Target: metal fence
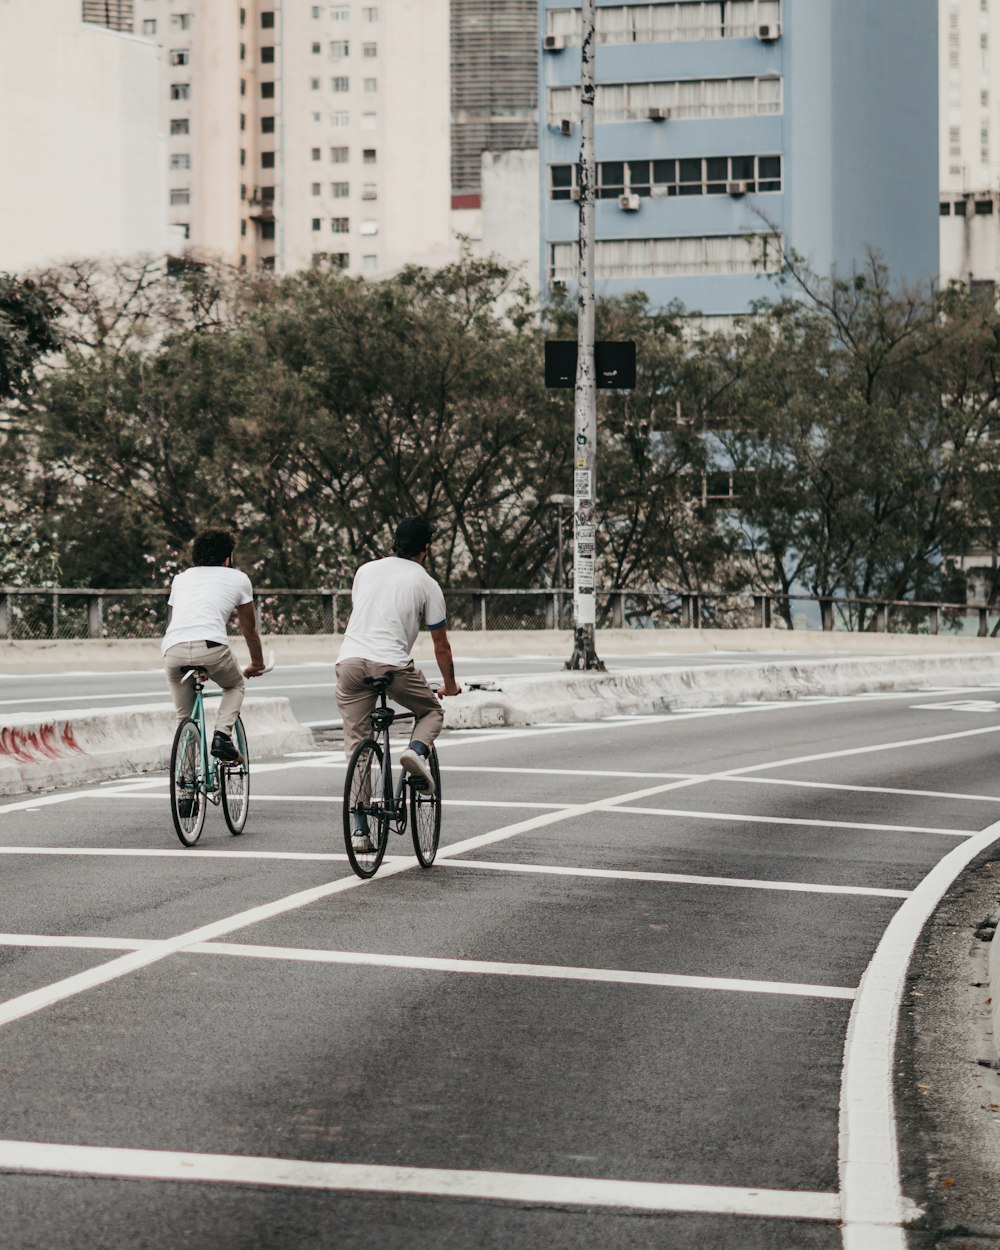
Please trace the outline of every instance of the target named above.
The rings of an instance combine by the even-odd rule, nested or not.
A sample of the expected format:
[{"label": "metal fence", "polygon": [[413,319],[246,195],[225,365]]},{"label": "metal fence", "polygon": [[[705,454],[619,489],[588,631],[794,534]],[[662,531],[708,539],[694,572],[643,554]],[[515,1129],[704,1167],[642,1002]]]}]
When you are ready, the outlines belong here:
[{"label": "metal fence", "polygon": [[[734,629],[756,627],[854,631],[995,636],[1000,632],[1000,606],[776,595],[750,590],[734,594],[696,593],[674,588],[639,588],[606,590],[597,594],[597,621],[600,628],[653,629],[686,628]],[[157,638],[165,631],[168,591],[0,587],[0,638],[17,640]],[[570,629],[573,622],[572,591],[545,588],[522,590],[490,589],[452,589],[447,591],[449,628],[470,630]],[[261,633],[272,635],[341,633],[350,613],[350,589],[257,590],[257,604]]]}]

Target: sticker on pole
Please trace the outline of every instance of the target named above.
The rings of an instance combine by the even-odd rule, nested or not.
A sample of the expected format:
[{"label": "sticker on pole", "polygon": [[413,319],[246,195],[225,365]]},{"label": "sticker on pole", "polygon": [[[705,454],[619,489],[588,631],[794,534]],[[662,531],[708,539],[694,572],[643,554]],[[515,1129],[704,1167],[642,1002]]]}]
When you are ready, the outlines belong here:
[{"label": "sticker on pole", "polygon": [[591,472],[586,469],[582,470],[578,469],[574,473],[574,494],[579,499],[590,500],[592,496],[591,485]]}]

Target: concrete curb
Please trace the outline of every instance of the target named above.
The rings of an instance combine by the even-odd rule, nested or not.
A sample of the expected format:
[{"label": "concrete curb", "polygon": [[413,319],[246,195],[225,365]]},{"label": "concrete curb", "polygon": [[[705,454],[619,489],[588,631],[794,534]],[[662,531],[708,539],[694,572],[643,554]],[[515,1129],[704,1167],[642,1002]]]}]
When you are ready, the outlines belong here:
[{"label": "concrete curb", "polygon": [[[123,706],[112,710],[69,709],[50,720],[41,720],[34,713],[7,715],[0,731],[0,795],[31,793],[60,786],[139,774],[167,768],[176,721],[172,707],[149,703]],[[241,711],[253,760],[294,750],[310,750],[313,745],[312,733],[296,721],[288,698],[247,697]]]},{"label": "concrete curb", "polygon": [[718,664],[665,669],[642,669],[608,673],[569,672],[552,676],[499,678],[454,700],[445,700],[445,725],[450,728],[483,728],[499,726],[524,726],[549,721],[586,721],[618,715],[641,715],[758,701],[793,699],[805,696],[838,696],[868,692],[916,689],[933,685],[1000,684],[1000,653],[913,655],[843,659],[782,661],[757,664]]}]

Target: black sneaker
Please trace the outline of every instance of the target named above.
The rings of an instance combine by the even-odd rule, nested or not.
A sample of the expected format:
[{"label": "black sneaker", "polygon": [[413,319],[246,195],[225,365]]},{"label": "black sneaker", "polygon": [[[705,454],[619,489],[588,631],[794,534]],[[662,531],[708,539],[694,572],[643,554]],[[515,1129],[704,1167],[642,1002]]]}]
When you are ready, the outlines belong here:
[{"label": "black sneaker", "polygon": [[197,802],[196,798],[186,797],[178,800],[178,812],[181,818],[189,818],[193,815],[197,815]]},{"label": "black sneaker", "polygon": [[212,756],[226,763],[242,763],[242,758],[231,737],[221,731],[216,731],[213,737],[211,749]]}]

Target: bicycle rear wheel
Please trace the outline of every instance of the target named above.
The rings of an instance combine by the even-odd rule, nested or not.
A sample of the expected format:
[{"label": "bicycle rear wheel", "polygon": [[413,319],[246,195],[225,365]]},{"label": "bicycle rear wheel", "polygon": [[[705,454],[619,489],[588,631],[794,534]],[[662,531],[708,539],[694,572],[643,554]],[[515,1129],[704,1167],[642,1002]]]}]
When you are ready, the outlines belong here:
[{"label": "bicycle rear wheel", "polygon": [[207,803],[205,791],[201,730],[197,722],[188,717],[178,725],[172,746],[170,768],[170,789],[172,817],[176,833],[183,845],[190,847],[198,841],[204,825]]},{"label": "bicycle rear wheel", "polygon": [[431,747],[429,762],[435,785],[434,794],[428,795],[411,782],[410,789],[410,810],[412,838],[417,859],[422,867],[429,868],[434,861],[439,842],[441,819],[441,787],[439,763],[436,749]]},{"label": "bicycle rear wheel", "polygon": [[237,718],[234,728],[233,740],[242,758],[242,763],[229,765],[219,762],[220,783],[223,812],[227,825],[234,836],[243,833],[247,821],[250,789],[250,758],[244,729],[241,719]]},{"label": "bicycle rear wheel", "polygon": [[346,775],[343,810],[343,827],[345,844],[349,861],[354,872],[362,878],[370,878],[377,870],[384,855],[388,838],[388,819],[385,812],[382,750],[374,740],[365,740],[357,746],[351,758]]}]

